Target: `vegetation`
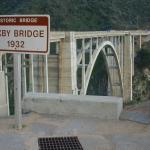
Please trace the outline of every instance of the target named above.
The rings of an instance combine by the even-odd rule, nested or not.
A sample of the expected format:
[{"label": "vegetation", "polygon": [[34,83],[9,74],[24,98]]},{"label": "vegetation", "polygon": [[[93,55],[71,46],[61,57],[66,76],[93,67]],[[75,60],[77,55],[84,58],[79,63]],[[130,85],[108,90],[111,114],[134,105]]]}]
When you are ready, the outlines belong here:
[{"label": "vegetation", "polygon": [[93,69],[89,83],[87,91],[87,95],[96,95],[107,96],[108,94],[108,75],[106,67],[106,61],[104,57],[105,57],[103,53],[101,52],[98,57]]},{"label": "vegetation", "polygon": [[150,99],[150,49],[147,48],[149,47],[143,46],[146,48],[142,48],[139,52],[138,50],[136,57],[135,58],[135,74],[133,80],[133,96],[134,100],[138,102],[142,100],[146,100]]},{"label": "vegetation", "polygon": [[137,52],[137,56],[135,58],[135,64],[138,68],[140,70],[145,69],[143,68],[147,68],[150,69],[150,51],[147,47],[147,49],[143,49],[143,47],[141,50]]},{"label": "vegetation", "polygon": [[52,30],[89,30],[96,30],[125,29],[129,29],[146,28],[146,29],[150,28],[150,1],[148,0],[108,0],[64,0],[66,1],[60,0],[10,0],[1,0],[0,14],[49,14],[51,17],[51,26]]}]

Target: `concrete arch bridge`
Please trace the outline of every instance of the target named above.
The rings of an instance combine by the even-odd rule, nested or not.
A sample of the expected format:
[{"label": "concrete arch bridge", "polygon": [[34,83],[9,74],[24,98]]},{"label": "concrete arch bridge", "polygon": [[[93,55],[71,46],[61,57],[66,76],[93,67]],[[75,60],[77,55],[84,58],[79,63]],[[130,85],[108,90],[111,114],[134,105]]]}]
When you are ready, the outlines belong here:
[{"label": "concrete arch bridge", "polygon": [[[141,48],[143,42],[149,41],[150,37],[150,31],[97,31],[93,32],[50,32],[50,40],[51,46],[50,53],[44,56],[40,55],[34,55],[22,54],[22,87],[23,95],[29,92],[36,93],[58,93],[65,94],[82,95],[86,95],[92,73],[94,66],[98,59],[99,54],[101,53],[105,61],[107,73],[108,72],[107,95],[110,96],[122,97],[124,101],[128,101],[132,100],[132,77],[134,74],[134,61],[135,49]],[[9,94],[8,90],[10,85],[7,85],[9,79],[8,72],[9,74],[8,68],[11,68],[13,66],[9,62],[10,57],[3,53],[3,64],[1,60],[0,69],[5,72],[7,100],[8,101]]]},{"label": "concrete arch bridge", "polygon": [[125,102],[126,101],[132,100],[132,77],[134,74],[134,61],[135,49],[140,49],[142,45],[149,37],[150,32],[146,31],[108,31],[104,32],[73,32],[59,33],[53,32],[51,36],[52,37],[51,42],[56,42],[56,51],[58,63],[58,84],[57,89],[53,92],[64,93],[71,93],[77,95],[87,95],[87,90],[93,69],[96,62],[100,53],[102,53],[104,57],[108,74],[108,95],[115,96],[123,97]]}]

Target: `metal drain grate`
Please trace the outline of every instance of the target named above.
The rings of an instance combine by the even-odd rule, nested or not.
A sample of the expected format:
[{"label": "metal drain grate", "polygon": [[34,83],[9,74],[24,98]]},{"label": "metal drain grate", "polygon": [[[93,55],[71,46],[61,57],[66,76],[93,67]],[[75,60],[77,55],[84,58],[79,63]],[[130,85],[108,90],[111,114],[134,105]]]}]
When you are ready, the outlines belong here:
[{"label": "metal drain grate", "polygon": [[38,140],[39,150],[83,150],[82,146],[79,141],[78,138],[79,137],[52,137],[50,138],[39,138]]}]

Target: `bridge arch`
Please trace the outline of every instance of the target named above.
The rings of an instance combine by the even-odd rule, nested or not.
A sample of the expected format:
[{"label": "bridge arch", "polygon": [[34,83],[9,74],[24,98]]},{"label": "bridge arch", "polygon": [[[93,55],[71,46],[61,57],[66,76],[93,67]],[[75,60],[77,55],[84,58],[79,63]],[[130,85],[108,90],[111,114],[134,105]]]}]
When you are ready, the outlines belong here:
[{"label": "bridge arch", "polygon": [[[123,96],[123,83],[121,75],[121,70],[117,53],[113,44],[109,41],[104,41],[106,42],[102,42],[102,43],[99,47],[99,48],[94,51],[92,55],[92,63],[89,64],[86,71],[85,77],[85,81],[86,81],[84,89],[82,89],[86,95],[87,91],[87,90],[92,73],[93,69],[99,54],[100,54],[101,51],[104,56],[106,64],[107,67],[106,67],[108,74],[109,81],[110,85],[111,93],[112,96]],[[112,57],[114,62],[113,61],[114,66],[113,67],[110,61],[110,57]],[[112,70],[116,70],[114,71],[116,72],[114,76],[112,76]],[[119,93],[115,92],[119,89]],[[116,80],[117,78],[117,82]]]}]

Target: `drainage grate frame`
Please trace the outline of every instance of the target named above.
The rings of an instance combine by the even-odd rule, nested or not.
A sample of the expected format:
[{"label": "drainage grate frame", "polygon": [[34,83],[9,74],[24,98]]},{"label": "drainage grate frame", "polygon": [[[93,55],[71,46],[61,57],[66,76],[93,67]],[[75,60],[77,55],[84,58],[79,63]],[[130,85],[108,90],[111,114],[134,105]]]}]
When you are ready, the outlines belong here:
[{"label": "drainage grate frame", "polygon": [[38,138],[38,142],[39,150],[83,150],[82,146],[79,141],[78,137],[45,137],[41,138]]}]

